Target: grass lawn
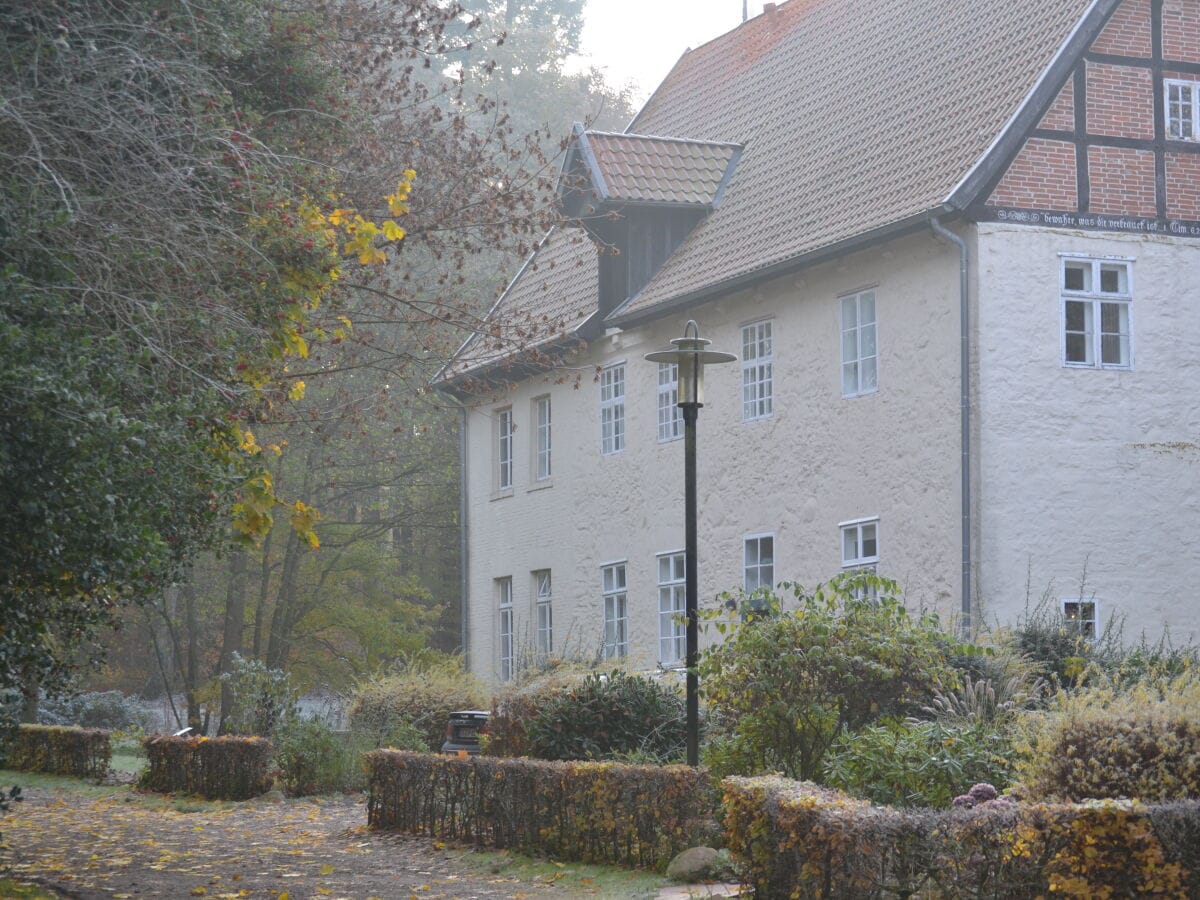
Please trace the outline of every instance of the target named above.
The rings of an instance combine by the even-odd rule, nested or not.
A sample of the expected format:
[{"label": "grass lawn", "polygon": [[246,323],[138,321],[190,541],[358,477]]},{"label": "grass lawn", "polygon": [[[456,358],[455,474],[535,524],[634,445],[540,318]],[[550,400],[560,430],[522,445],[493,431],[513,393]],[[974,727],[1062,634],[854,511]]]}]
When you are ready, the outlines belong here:
[{"label": "grass lawn", "polygon": [[577,863],[562,863],[500,852],[462,851],[457,857],[458,862],[484,875],[497,874],[519,879],[523,882],[540,882],[554,885],[569,896],[596,897],[606,900],[649,900],[656,897],[660,889],[672,883],[665,877],[648,872]]},{"label": "grass lawn", "polygon": [[34,885],[26,884],[7,878],[0,878],[0,898],[7,900],[60,900],[61,895],[48,893]]}]

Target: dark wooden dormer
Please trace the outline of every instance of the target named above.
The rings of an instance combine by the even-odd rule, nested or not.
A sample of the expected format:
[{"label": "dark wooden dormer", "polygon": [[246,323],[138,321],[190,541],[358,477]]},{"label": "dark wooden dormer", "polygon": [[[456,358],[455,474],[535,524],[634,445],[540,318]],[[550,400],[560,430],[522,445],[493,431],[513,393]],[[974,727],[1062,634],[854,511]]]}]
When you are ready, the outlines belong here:
[{"label": "dark wooden dormer", "polygon": [[558,191],[559,206],[567,220],[586,229],[599,249],[599,311],[602,318],[638,293],[653,277],[701,221],[718,205],[742,152],[737,144],[590,131],[577,124],[564,165]]}]

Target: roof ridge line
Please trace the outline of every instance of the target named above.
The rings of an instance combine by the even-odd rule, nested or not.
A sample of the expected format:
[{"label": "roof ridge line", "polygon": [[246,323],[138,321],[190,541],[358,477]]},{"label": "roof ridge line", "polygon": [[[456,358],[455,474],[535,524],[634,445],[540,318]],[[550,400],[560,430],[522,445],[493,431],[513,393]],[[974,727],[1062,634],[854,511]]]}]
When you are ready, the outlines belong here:
[{"label": "roof ridge line", "polygon": [[698,144],[739,149],[744,149],[745,145],[739,142],[677,137],[666,135],[656,135],[631,132],[623,132],[601,131],[589,129],[585,132],[590,136],[598,136],[636,139],[663,142]]}]

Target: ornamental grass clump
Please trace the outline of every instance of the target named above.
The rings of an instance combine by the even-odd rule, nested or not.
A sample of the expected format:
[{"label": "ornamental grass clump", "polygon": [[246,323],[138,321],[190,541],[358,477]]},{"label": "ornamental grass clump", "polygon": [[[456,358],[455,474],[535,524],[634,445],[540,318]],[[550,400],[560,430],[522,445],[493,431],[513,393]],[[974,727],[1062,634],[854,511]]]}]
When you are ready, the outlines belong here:
[{"label": "ornamental grass clump", "polygon": [[351,729],[374,741],[373,746],[387,746],[390,737],[405,725],[411,726],[419,732],[425,744],[424,749],[436,752],[442,746],[449,713],[461,710],[483,708],[485,694],[477,679],[463,671],[461,659],[453,656],[437,659],[409,659],[401,671],[362,683],[356,689],[349,711]]},{"label": "ornamental grass clump", "polygon": [[1023,719],[1017,775],[1023,797],[1077,800],[1096,798],[1130,798],[1149,803],[1200,798],[1200,673],[1190,672],[1169,678],[1147,678],[1130,686],[1116,687],[1112,681],[1102,681],[1075,692],[1059,692],[1045,712],[1029,713]]}]

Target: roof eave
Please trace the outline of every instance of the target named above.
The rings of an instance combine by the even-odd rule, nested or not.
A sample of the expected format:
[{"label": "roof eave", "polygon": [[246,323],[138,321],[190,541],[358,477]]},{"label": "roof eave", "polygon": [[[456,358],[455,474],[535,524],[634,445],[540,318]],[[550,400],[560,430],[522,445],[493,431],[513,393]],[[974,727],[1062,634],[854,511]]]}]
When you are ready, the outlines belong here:
[{"label": "roof eave", "polygon": [[607,326],[626,328],[642,324],[668,314],[799,271],[853,252],[860,251],[919,230],[935,217],[956,217],[957,211],[943,205],[855,236],[704,287],[632,312],[622,312],[637,300],[641,293],[631,298],[611,313],[604,321]]},{"label": "roof eave", "polygon": [[[520,359],[534,349],[542,353],[555,353],[569,351],[585,340],[584,334],[595,327],[600,318],[597,310],[567,332],[533,343],[529,347],[517,349],[494,360],[484,363],[443,379],[432,385],[435,390],[461,399],[480,396],[480,391],[469,389],[468,384],[487,380],[490,385],[513,383],[549,371],[553,368]],[[495,378],[496,372],[503,372],[503,377]]]}]

